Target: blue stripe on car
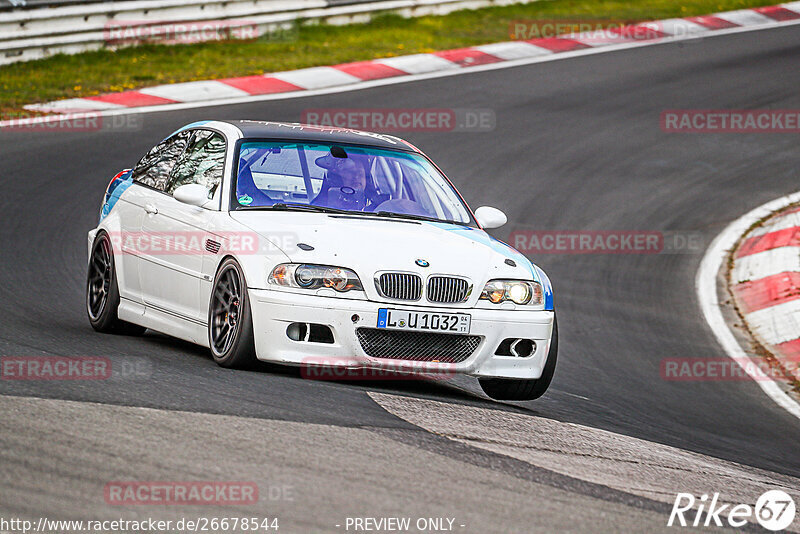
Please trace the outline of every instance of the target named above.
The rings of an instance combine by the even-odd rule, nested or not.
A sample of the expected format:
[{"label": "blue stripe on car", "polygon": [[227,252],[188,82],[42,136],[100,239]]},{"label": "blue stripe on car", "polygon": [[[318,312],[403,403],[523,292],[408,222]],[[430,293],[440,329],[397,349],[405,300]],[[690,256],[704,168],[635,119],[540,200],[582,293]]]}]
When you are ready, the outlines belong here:
[{"label": "blue stripe on car", "polygon": [[509,245],[489,235],[483,231],[476,228],[469,227],[447,223],[443,223],[431,222],[430,224],[438,228],[455,233],[473,241],[489,247],[499,253],[514,260],[518,265],[525,266],[529,271],[533,279],[541,284],[545,298],[544,309],[550,311],[554,310],[554,297],[550,281],[546,274],[537,266],[521,253]]},{"label": "blue stripe on car", "polygon": [[103,204],[101,208],[100,221],[107,217],[121,196],[133,182],[131,169],[114,180],[109,185],[105,195]]}]

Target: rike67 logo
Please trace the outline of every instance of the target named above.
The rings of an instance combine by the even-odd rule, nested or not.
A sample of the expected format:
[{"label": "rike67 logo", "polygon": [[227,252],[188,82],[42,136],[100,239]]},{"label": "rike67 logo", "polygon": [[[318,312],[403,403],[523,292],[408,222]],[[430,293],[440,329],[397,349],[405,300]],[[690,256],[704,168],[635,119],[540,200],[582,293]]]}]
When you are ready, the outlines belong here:
[{"label": "rike67 logo", "polygon": [[796,506],[792,497],[782,490],[770,490],[761,495],[758,499],[754,507],[748,504],[719,504],[719,493],[714,493],[709,501],[709,495],[705,494],[698,498],[688,493],[678,493],[666,526],[694,527],[727,526],[737,528],[743,527],[754,519],[764,528],[771,531],[780,531],[785,529],[793,523],[796,512]]}]

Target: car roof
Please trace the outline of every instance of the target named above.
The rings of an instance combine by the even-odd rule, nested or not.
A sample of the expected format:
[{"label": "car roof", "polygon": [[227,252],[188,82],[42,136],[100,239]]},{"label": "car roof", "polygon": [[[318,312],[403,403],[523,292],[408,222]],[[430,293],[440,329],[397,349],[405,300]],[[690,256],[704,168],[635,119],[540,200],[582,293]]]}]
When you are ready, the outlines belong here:
[{"label": "car roof", "polygon": [[244,138],[293,140],[328,143],[352,144],[416,152],[420,152],[416,147],[402,139],[391,135],[360,131],[358,130],[307,124],[263,121],[239,120],[241,121],[223,121],[237,128],[241,131]]}]

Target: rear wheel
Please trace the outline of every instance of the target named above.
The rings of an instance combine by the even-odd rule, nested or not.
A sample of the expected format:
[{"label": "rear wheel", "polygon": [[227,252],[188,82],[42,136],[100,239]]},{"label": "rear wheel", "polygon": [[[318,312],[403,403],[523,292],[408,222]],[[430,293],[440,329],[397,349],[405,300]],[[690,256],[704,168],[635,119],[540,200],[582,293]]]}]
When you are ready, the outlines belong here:
[{"label": "rear wheel", "polygon": [[132,335],[140,335],[147,329],[118,319],[118,310],[120,299],[112,247],[109,237],[104,231],[96,236],[93,246],[88,269],[86,295],[86,302],[88,317],[93,328],[97,331],[105,333],[114,333]]},{"label": "rear wheel", "polygon": [[209,341],[213,358],[221,367],[236,368],[246,368],[255,363],[255,347],[250,304],[244,275],[238,263],[232,258],[224,261],[220,267],[214,281],[214,287],[209,308]]},{"label": "rear wheel", "polygon": [[541,378],[531,380],[489,378],[479,379],[480,386],[488,396],[496,400],[519,401],[535,400],[543,395],[547,390],[552,380],[556,366],[558,347],[558,334],[557,321],[554,317],[553,332],[546,362]]}]

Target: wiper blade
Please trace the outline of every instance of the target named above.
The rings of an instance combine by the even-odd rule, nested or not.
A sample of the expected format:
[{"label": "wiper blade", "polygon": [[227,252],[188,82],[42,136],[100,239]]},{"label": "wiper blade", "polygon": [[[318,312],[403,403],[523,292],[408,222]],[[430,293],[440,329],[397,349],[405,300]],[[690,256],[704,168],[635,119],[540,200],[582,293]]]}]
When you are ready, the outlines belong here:
[{"label": "wiper blade", "polygon": [[327,213],[345,213],[348,211],[327,207],[308,204],[296,203],[281,203],[272,204],[271,209],[276,210],[294,210],[313,211]]},{"label": "wiper blade", "polygon": [[275,203],[275,204],[263,206],[241,206],[237,209],[248,210],[264,210],[287,211],[309,211],[325,213],[352,213],[346,210],[340,210],[338,209],[299,203]]},{"label": "wiper blade", "polygon": [[419,215],[415,215],[384,211],[372,212],[340,209],[322,206],[298,203],[286,203],[280,202],[272,205],[264,206],[241,206],[236,209],[243,210],[264,210],[287,211],[310,211],[324,213],[379,217],[447,223],[465,226],[469,226],[469,223]]},{"label": "wiper blade", "polygon": [[464,226],[469,224],[462,222],[437,218],[433,217],[419,215],[396,213],[394,212],[380,211],[375,213],[375,215],[385,217],[405,219],[418,220],[434,222],[438,222],[455,224]]}]

